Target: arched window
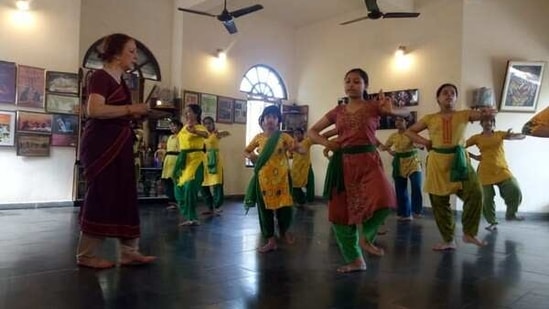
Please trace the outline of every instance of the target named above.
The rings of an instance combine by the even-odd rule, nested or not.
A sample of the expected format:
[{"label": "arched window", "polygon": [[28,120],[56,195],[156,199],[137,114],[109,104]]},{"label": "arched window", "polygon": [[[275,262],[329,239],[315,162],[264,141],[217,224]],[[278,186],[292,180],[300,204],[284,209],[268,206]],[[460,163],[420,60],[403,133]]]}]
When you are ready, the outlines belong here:
[{"label": "arched window", "polygon": [[[265,107],[275,104],[280,106],[283,100],[287,100],[287,91],[282,79],[278,73],[273,69],[265,65],[256,65],[249,69],[244,76],[240,85],[240,91],[246,93],[247,97],[246,130],[246,144],[247,146],[254,136],[262,132],[259,122],[259,117]],[[251,167],[251,163],[247,160],[246,165]]]}]

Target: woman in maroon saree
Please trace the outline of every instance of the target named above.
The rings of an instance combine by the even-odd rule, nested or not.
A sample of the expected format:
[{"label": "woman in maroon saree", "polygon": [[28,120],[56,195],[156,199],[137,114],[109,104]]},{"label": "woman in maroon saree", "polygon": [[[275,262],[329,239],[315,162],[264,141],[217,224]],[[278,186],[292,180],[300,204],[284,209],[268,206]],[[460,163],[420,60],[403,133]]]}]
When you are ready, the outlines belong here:
[{"label": "woman in maroon saree", "polygon": [[88,86],[87,119],[81,143],[81,162],[84,169],[84,176],[87,183],[87,189],[83,205],[80,210],[81,233],[77,251],[77,265],[99,269],[114,267],[114,263],[96,255],[99,248],[106,237],[114,237],[119,239],[121,250],[119,260],[121,265],[147,264],[153,261],[155,257],[141,255],[138,250],[138,244],[140,233],[133,151],[133,135],[130,125],[130,120],[147,114],[148,108],[146,104],[132,104],[130,91],[122,79],[122,73],[131,68],[137,59],[136,43],[132,38],[123,34],[113,34],[105,38],[103,55],[104,68],[93,73]]}]

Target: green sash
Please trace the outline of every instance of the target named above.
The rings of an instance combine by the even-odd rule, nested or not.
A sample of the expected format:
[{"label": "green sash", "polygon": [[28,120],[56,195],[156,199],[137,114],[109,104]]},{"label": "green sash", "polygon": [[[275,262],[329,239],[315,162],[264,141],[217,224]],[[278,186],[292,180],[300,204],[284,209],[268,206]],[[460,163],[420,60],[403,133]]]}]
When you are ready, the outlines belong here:
[{"label": "green sash", "polygon": [[459,182],[463,181],[468,180],[468,165],[465,148],[462,146],[456,146],[449,148],[432,148],[432,150],[438,153],[447,154],[454,154],[454,156],[451,167],[450,176],[450,182]]},{"label": "green sash", "polygon": [[277,130],[270,136],[261,152],[258,157],[254,167],[254,173],[247,187],[245,196],[244,201],[244,206],[246,210],[246,214],[248,213],[249,209],[257,204],[263,204],[264,202],[262,198],[261,190],[259,182],[259,172],[268,161],[274,152],[277,144],[281,135],[281,131]]},{"label": "green sash", "polygon": [[401,177],[400,163],[400,159],[402,158],[406,158],[414,156],[418,153],[415,149],[411,151],[405,152],[396,152],[394,155],[392,163],[393,170],[392,175],[394,177]]},{"label": "green sash", "polygon": [[184,170],[186,166],[186,162],[187,154],[194,152],[201,151],[203,151],[203,149],[183,149],[179,152],[174,168],[172,178],[173,179],[177,182],[179,179],[183,170]]},{"label": "green sash", "polygon": [[315,198],[315,192],[314,173],[312,167],[313,166],[309,166],[308,176],[306,190],[306,200],[309,202],[313,202]]},{"label": "green sash", "polygon": [[358,146],[354,146],[343,148],[333,152],[333,154],[329,162],[327,170],[326,175],[323,194],[324,198],[330,199],[334,188],[337,189],[337,192],[342,192],[345,188],[344,184],[343,165],[343,154],[354,154],[372,152],[376,151],[376,146],[372,145],[362,145]]},{"label": "green sash", "polygon": [[217,174],[217,166],[219,150],[217,149],[209,149],[207,152],[207,166],[209,174]]}]

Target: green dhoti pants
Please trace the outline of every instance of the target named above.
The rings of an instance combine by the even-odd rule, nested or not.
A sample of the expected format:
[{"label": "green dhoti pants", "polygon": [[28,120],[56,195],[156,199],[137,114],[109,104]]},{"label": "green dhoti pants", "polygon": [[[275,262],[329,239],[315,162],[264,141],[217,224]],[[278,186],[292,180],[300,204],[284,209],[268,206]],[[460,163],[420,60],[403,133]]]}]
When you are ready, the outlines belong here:
[{"label": "green dhoti pants", "polygon": [[264,238],[269,238],[274,237],[275,233],[275,225],[274,220],[275,214],[278,223],[279,233],[281,237],[285,235],[289,228],[292,222],[293,216],[293,206],[287,206],[276,209],[277,210],[266,209],[263,203],[258,203],[258,210],[261,232]]},{"label": "green dhoti pants", "polygon": [[494,199],[495,195],[494,186],[498,186],[500,195],[505,202],[507,208],[506,211],[506,218],[515,216],[522,199],[522,195],[521,190],[517,181],[514,177],[495,184],[485,185],[483,187],[484,202],[483,207],[483,214],[487,222],[491,224],[497,224]]},{"label": "green dhoti pants", "polygon": [[198,218],[196,211],[196,208],[198,200],[198,194],[201,188],[201,185],[203,181],[203,166],[204,165],[200,164],[197,169],[195,174],[195,178],[186,182],[182,185],[175,185],[175,195],[180,211],[181,215],[187,220],[197,220]]}]

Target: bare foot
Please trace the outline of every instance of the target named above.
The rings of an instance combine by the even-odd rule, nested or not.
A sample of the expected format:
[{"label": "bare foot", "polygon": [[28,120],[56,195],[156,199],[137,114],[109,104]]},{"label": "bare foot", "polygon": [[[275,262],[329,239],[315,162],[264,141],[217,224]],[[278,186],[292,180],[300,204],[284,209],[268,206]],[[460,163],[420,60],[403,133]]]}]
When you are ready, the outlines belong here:
[{"label": "bare foot", "polygon": [[408,222],[413,221],[413,217],[412,216],[402,217],[404,216],[399,216],[397,219],[397,221],[402,222]]},{"label": "bare foot", "polygon": [[506,221],[524,221],[525,218],[521,216],[513,215],[506,215]]},{"label": "bare foot", "polygon": [[288,232],[286,232],[284,236],[284,239],[287,244],[291,244],[290,245],[295,243],[295,237],[292,233]]},{"label": "bare foot", "polygon": [[484,242],[480,240],[475,236],[468,235],[464,234],[462,238],[463,242],[473,244],[479,246],[477,247],[482,247],[486,245],[486,242]]},{"label": "bare foot", "polygon": [[121,266],[135,266],[149,264],[155,261],[158,258],[155,256],[146,256],[139,253],[135,254],[132,254],[132,255],[121,258],[120,263]]},{"label": "bare foot", "polygon": [[205,211],[204,211],[200,214],[203,215],[212,215],[213,213],[213,211],[209,210]]},{"label": "bare foot", "polygon": [[384,251],[383,249],[378,247],[371,243],[370,243],[363,239],[361,239],[359,243],[360,243],[361,248],[367,252],[368,254],[380,257],[383,256],[384,256]]},{"label": "bare foot", "polygon": [[77,265],[81,267],[84,267],[96,269],[100,270],[101,269],[106,269],[111,268],[115,266],[115,263],[112,262],[108,260],[98,257],[95,257],[91,258],[81,258],[77,259]]},{"label": "bare foot", "polygon": [[493,224],[488,225],[490,226],[485,227],[485,229],[492,232],[497,230],[497,223],[493,223]]},{"label": "bare foot", "polygon": [[172,204],[170,203],[166,208],[166,210],[173,210],[177,209],[177,205],[176,204]]},{"label": "bare foot", "polygon": [[262,253],[266,253],[277,250],[277,246],[276,241],[272,240],[269,240],[265,245],[258,249],[259,252]]},{"label": "bare foot", "polygon": [[197,220],[185,220],[178,224],[178,226],[182,227],[187,226],[199,226],[200,224],[201,223]]},{"label": "bare foot", "polygon": [[367,268],[366,264],[362,258],[360,258],[349,264],[337,268],[337,272],[340,273],[347,273],[354,272],[365,271]]},{"label": "bare foot", "polygon": [[433,246],[432,249],[432,250],[437,251],[445,251],[454,250],[456,249],[456,245],[455,241],[451,241],[449,242],[445,242],[439,243]]}]

